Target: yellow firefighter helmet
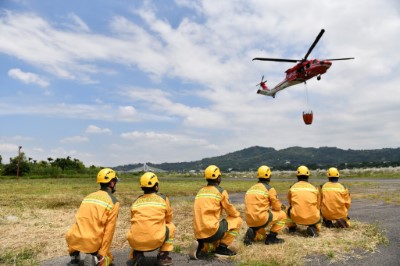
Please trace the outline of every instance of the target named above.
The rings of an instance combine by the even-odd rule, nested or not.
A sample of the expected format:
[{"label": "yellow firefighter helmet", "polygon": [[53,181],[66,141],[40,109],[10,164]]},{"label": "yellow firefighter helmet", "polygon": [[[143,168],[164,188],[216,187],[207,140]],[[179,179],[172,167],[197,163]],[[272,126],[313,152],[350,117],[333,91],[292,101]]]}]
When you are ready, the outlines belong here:
[{"label": "yellow firefighter helmet", "polygon": [[152,187],[158,183],[159,183],[158,177],[152,172],[147,172],[143,174],[140,179],[140,185],[142,188],[145,187],[151,188]]},{"label": "yellow firefighter helmet", "polygon": [[271,175],[271,171],[269,167],[264,165],[263,165],[258,168],[257,177],[260,178],[269,179]]},{"label": "yellow firefighter helmet", "polygon": [[216,179],[221,176],[221,174],[220,170],[217,166],[213,165],[209,165],[205,170],[205,171],[204,175],[205,179]]},{"label": "yellow firefighter helmet", "polygon": [[328,169],[327,174],[328,178],[335,177],[337,177],[337,179],[340,175],[338,169],[334,167],[332,167]]},{"label": "yellow firefighter helmet", "polygon": [[297,169],[297,176],[310,176],[310,172],[309,170],[306,166],[302,165],[303,166],[299,166]]},{"label": "yellow firefighter helmet", "polygon": [[97,183],[108,183],[115,178],[118,180],[118,178],[116,172],[110,168],[104,168],[98,172],[97,179]]}]

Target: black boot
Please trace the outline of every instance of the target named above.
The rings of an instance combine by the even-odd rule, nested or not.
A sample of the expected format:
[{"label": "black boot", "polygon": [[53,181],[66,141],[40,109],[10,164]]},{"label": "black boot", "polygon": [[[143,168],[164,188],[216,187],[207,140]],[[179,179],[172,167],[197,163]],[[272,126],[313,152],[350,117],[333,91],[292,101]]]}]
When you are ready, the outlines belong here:
[{"label": "black boot", "polygon": [[308,236],[313,237],[318,237],[319,235],[317,229],[315,225],[311,225],[307,227],[306,232]]},{"label": "black boot", "polygon": [[253,229],[252,228],[248,228],[247,232],[246,233],[243,241],[244,243],[244,245],[249,246],[247,245],[252,245],[253,241],[255,237],[255,233]]},{"label": "black boot", "polygon": [[133,253],[132,265],[135,266],[140,266],[145,265],[145,257],[143,252],[139,251],[136,251],[136,249]]},{"label": "black boot", "polygon": [[221,244],[216,248],[215,253],[215,255],[220,256],[232,256],[236,255],[236,252],[229,249],[226,245],[222,244]]},{"label": "black boot", "polygon": [[293,234],[296,233],[297,226],[292,226],[294,227],[288,227],[288,230],[289,234]]},{"label": "black boot", "polygon": [[325,220],[324,218],[323,223],[323,225],[328,228],[333,228],[334,226],[331,220]]},{"label": "black boot", "polygon": [[333,227],[338,228],[348,228],[348,226],[347,222],[343,219],[338,219],[335,223],[334,225],[333,223]]},{"label": "black boot", "polygon": [[79,266],[80,262],[80,252],[78,251],[76,251],[70,254],[70,256],[71,260],[69,264],[69,266]]},{"label": "black boot", "polygon": [[268,245],[277,244],[281,244],[285,242],[284,239],[281,239],[277,238],[277,233],[273,232],[269,232],[271,233],[267,235],[265,240],[265,244]]},{"label": "black boot", "polygon": [[158,256],[157,254],[157,259],[158,265],[165,266],[173,265],[172,264],[172,259],[173,258],[169,257],[169,252],[165,251],[161,252],[159,252]]}]

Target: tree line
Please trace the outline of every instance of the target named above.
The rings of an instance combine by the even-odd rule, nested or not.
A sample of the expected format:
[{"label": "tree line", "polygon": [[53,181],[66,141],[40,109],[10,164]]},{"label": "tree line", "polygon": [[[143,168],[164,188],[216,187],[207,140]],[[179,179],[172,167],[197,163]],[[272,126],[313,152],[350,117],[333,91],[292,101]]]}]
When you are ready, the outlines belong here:
[{"label": "tree line", "polygon": [[54,159],[50,157],[47,158],[47,160],[42,160],[38,161],[30,157],[26,157],[25,153],[21,152],[18,156],[9,159],[9,163],[3,164],[3,159],[0,154],[0,174],[3,176],[17,176],[15,175],[23,176],[27,175],[31,176],[50,177],[60,177],[79,174],[97,174],[100,168],[93,165],[87,168],[79,159],[69,157],[68,155],[66,158],[58,158]]}]

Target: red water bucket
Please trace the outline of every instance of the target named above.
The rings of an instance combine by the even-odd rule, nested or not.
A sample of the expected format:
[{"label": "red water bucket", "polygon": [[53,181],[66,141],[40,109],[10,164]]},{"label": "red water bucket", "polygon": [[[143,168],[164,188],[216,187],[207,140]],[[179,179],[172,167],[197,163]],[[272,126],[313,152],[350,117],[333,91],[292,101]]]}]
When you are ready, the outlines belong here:
[{"label": "red water bucket", "polygon": [[303,119],[305,124],[308,125],[312,124],[313,116],[313,112],[311,111],[303,111]]}]

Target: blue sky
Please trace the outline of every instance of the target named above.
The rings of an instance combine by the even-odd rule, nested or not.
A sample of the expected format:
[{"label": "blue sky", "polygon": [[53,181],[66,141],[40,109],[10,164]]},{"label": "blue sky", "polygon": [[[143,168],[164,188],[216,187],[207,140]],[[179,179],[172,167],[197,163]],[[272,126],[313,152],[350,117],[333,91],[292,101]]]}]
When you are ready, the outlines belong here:
[{"label": "blue sky", "polygon": [[[5,162],[17,155],[19,145],[26,156],[38,160],[70,156],[83,161],[86,165],[111,166],[143,162],[156,163],[190,161],[221,155],[255,145],[280,149],[295,146],[310,147],[333,146],[346,149],[398,148],[400,139],[400,95],[399,91],[400,4],[397,0],[279,1],[219,1],[209,0],[143,1],[11,0],[0,2],[0,154]],[[309,58],[356,57],[355,61],[336,61],[320,81],[314,79],[307,82],[309,106],[306,102],[305,85],[293,86],[277,94],[275,99],[256,94],[256,85],[263,74],[271,87],[284,79],[284,71],[294,65],[290,63],[251,61],[255,57],[269,57],[301,59],[323,27],[326,31]],[[314,113],[314,122],[310,127],[303,124],[301,112],[310,108]]]}]

